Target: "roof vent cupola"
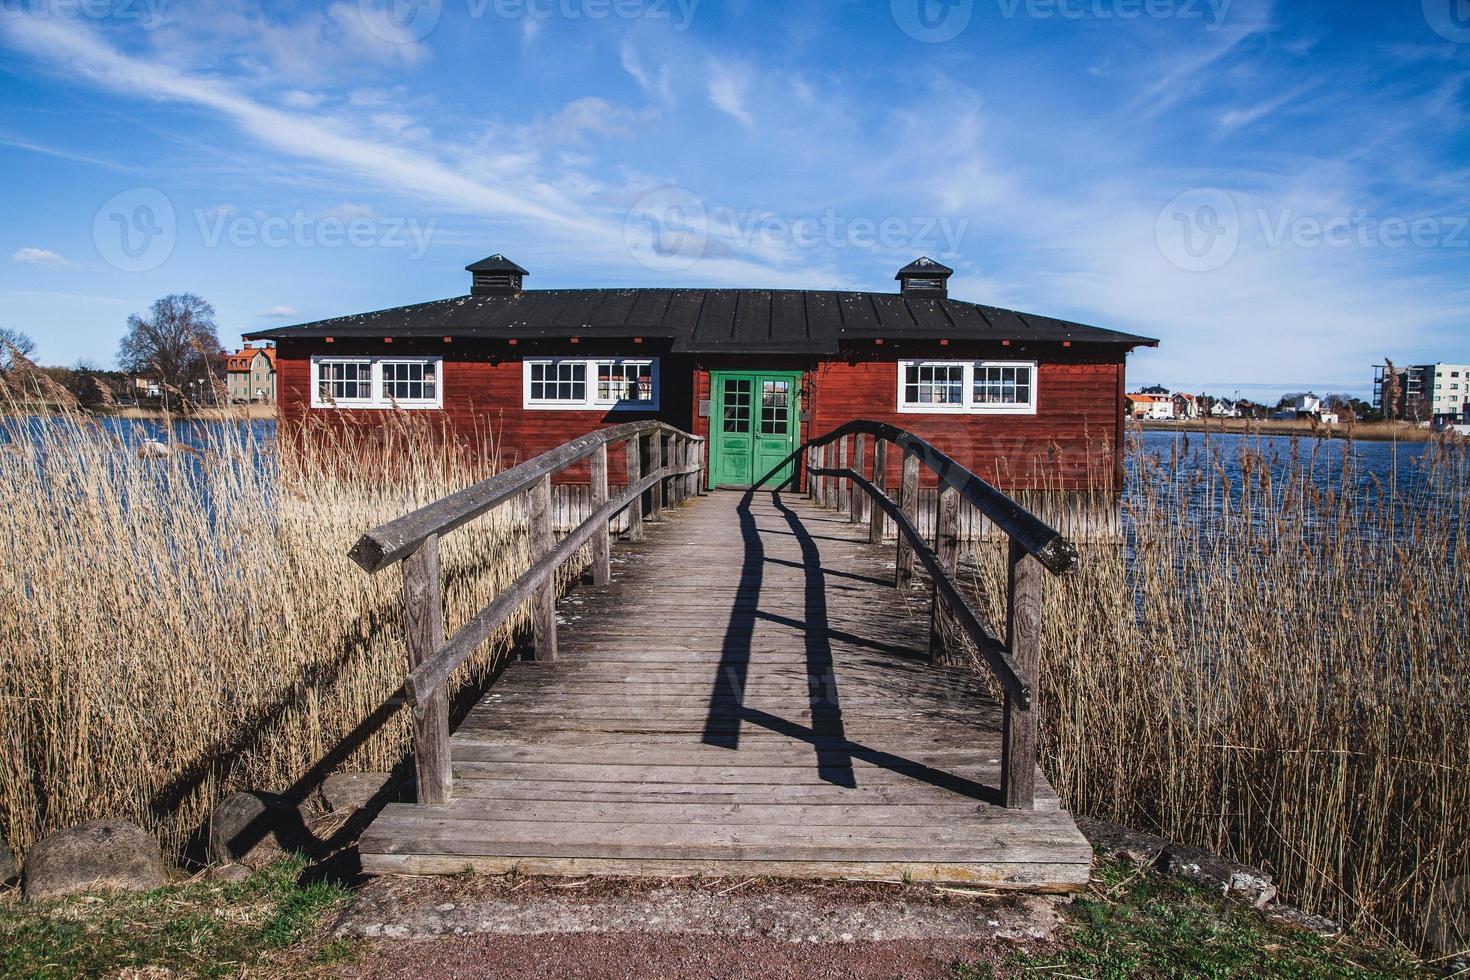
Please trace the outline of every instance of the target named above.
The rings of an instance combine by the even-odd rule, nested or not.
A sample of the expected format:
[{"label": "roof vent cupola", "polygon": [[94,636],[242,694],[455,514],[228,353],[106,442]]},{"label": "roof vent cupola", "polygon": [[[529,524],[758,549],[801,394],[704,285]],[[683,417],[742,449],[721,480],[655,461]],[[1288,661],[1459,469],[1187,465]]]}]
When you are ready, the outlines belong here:
[{"label": "roof vent cupola", "polygon": [[900,270],[895,277],[901,284],[901,295],[906,297],[943,299],[948,297],[948,280],[953,274],[953,270],[927,257],[921,257]]},{"label": "roof vent cupola", "polygon": [[471,296],[483,296],[514,295],[522,291],[523,277],[531,274],[501,254],[496,254],[466,267],[472,275]]}]

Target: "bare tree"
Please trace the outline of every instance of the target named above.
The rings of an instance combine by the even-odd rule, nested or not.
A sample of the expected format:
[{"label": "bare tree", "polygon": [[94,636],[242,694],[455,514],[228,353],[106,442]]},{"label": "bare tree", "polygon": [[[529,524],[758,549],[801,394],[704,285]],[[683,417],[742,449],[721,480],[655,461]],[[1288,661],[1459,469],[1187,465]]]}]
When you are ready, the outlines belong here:
[{"label": "bare tree", "polygon": [[33,339],[23,332],[14,328],[0,327],[0,372],[8,372],[13,368],[12,352],[17,352],[23,357],[28,358],[35,351],[36,345]]},{"label": "bare tree", "polygon": [[155,376],[168,389],[182,390],[209,371],[209,359],[220,351],[214,308],[197,295],[185,293],[166,296],[154,302],[147,316],[131,315],[128,321],[128,333],[119,345],[118,364],[125,372]]}]

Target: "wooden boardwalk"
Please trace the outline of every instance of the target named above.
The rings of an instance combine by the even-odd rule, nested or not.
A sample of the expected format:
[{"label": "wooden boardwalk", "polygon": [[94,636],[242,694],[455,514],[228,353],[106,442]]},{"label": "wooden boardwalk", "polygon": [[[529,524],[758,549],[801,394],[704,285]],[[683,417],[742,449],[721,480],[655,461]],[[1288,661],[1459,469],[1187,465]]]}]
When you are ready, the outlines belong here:
[{"label": "wooden boardwalk", "polygon": [[577,590],[560,602],[557,660],[513,664],[450,739],[454,799],[439,806],[390,805],[361,839],[362,864],[369,874],[520,870],[531,874],[739,875],[934,880],[1042,890],[1078,889],[1087,879],[1092,851],[1039,773],[1035,811],[999,805],[1002,711],[968,672],[929,665],[929,592],[893,590],[893,549],[869,546],[867,529],[794,493],[726,491],[695,499],[647,527],[644,541],[615,548],[611,585]]}]

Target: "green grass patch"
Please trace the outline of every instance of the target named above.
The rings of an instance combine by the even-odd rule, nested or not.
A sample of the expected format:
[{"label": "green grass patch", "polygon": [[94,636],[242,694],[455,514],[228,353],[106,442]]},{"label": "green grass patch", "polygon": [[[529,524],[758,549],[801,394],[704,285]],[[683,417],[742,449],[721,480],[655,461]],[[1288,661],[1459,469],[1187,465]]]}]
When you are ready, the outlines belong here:
[{"label": "green grass patch", "polygon": [[[163,967],[180,976],[217,977],[234,975],[313,936],[326,913],[345,900],[346,891],[329,883],[298,884],[305,862],[294,858],[282,861],[240,883],[199,882],[138,894],[77,897],[35,904],[13,901],[0,905],[0,977],[53,978],[110,975],[129,968]],[[332,962],[349,954],[351,948],[330,943],[316,951],[319,961]]]},{"label": "green grass patch", "polygon": [[[1091,891],[1070,906],[1071,926],[1058,936],[1060,948],[1044,955],[1018,953],[1005,964],[1008,975],[1085,977],[1097,980],[1130,980],[1134,978],[1241,978],[1268,977],[1322,980],[1413,977],[1422,975],[1416,962],[1400,952],[1355,945],[1348,941],[1275,925],[1257,911],[1190,884],[1115,862],[1099,861]],[[986,980],[997,973],[989,964],[956,966],[956,980]]]}]

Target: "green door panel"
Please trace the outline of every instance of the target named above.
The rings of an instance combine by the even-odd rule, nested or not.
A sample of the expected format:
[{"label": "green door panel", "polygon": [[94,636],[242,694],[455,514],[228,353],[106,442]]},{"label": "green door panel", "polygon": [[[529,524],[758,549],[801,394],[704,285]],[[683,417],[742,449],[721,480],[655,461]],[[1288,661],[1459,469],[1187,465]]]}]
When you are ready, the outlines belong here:
[{"label": "green door panel", "polygon": [[[712,389],[709,486],[747,487],[752,485],[782,463],[797,448],[799,433],[799,409],[797,395],[800,373],[713,372],[711,377]],[[788,464],[766,484],[775,488],[790,477],[794,465]]]}]

